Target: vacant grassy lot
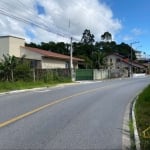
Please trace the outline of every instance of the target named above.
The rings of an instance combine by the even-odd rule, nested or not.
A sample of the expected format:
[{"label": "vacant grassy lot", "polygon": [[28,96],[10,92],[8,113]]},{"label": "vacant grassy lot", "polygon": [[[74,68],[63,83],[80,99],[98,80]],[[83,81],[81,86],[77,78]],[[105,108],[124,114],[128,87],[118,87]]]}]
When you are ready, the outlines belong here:
[{"label": "vacant grassy lot", "polygon": [[[140,138],[141,144],[141,149],[144,150],[150,150],[150,136],[149,138],[150,134],[148,137],[144,137],[143,131],[146,129],[148,129],[149,126],[150,128],[150,85],[140,94],[135,107],[135,113],[137,122],[137,126]],[[150,133],[150,129],[149,127],[149,132],[148,130],[147,133]]]}]

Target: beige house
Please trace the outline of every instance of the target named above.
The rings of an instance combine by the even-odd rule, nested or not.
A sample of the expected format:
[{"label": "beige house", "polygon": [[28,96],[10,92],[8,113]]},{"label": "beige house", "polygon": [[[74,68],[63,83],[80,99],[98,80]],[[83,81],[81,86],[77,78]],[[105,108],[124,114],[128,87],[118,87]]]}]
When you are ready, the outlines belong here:
[{"label": "beige house", "polygon": [[109,55],[106,57],[106,58],[108,69],[123,69],[129,71],[127,72],[131,71],[131,68],[134,70],[132,71],[136,73],[141,72],[145,72],[146,69],[145,66],[134,61],[132,61],[129,59],[128,59],[121,55],[114,53]]},{"label": "beige house", "polygon": [[[27,47],[25,45],[25,39],[12,36],[1,36],[0,39],[0,57],[2,60],[3,54],[8,54],[12,56],[13,55],[19,58],[21,58],[24,54],[25,56],[25,58],[29,60],[34,68],[50,69],[55,68],[69,68],[70,64],[70,56],[57,53],[52,52],[39,49],[35,48]],[[78,68],[78,64],[83,62],[84,60],[82,59],[73,57],[73,66],[76,70]]]},{"label": "beige house", "polygon": [[130,66],[128,65],[130,64],[126,63],[123,62],[124,58],[124,57],[118,54],[112,53],[114,54],[111,54],[106,57],[106,62],[109,70],[110,69],[117,69],[124,68],[126,69]]}]

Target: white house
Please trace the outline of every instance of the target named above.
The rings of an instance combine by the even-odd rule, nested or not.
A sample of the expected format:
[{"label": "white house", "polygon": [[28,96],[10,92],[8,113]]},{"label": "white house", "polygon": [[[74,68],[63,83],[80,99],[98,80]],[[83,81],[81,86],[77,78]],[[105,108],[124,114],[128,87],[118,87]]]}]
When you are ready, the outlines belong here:
[{"label": "white house", "polygon": [[[25,46],[25,39],[17,37],[11,36],[1,36],[0,39],[0,59],[2,59],[4,54],[9,54],[10,56],[14,55],[15,57],[20,58],[24,55],[25,55],[25,58],[31,61],[32,65],[36,68],[48,69],[57,68],[69,68],[70,64],[70,56],[61,54],[48,51],[40,49],[28,47]],[[78,64],[84,61],[83,59],[73,57],[73,67],[77,69],[78,68]]]}]

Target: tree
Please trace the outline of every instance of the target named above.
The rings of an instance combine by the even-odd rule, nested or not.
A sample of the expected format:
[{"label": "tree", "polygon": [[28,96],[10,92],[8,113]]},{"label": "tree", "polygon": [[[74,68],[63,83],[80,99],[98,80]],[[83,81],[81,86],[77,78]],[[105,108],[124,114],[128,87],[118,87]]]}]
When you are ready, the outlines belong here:
[{"label": "tree", "polygon": [[[21,69],[25,71],[25,64],[27,67],[27,62],[26,64],[24,57],[25,59],[25,55],[24,54],[21,58],[17,58],[14,56],[10,56],[8,53],[7,55],[3,55],[3,58],[0,63],[0,74],[3,78],[3,80],[10,81],[8,80],[14,81],[14,73],[15,75],[18,74],[18,70],[21,70],[18,68],[22,68],[21,67],[24,69]],[[21,74],[19,75],[23,75],[22,76],[26,74],[19,73]]]},{"label": "tree", "polygon": [[112,41],[112,37],[111,33],[107,32],[105,32],[105,33],[101,35],[101,40],[105,41],[106,42]]},{"label": "tree", "polygon": [[92,69],[93,65],[93,64],[92,60],[88,57],[84,55],[83,55],[78,56],[82,59],[84,59],[84,64],[79,64],[79,67],[83,69]]},{"label": "tree", "polygon": [[106,60],[105,59],[106,55],[102,52],[98,50],[99,51],[95,51],[93,54],[93,68],[100,69],[105,67],[106,65]]},{"label": "tree", "polygon": [[94,41],[94,36],[95,35],[91,34],[90,30],[86,29],[85,29],[82,36],[81,43],[88,44],[88,45],[92,45],[93,44],[95,40]]},{"label": "tree", "polygon": [[34,48],[38,48],[38,45],[36,43],[30,42],[32,43],[27,44],[29,43],[25,43],[25,46],[29,46]]},{"label": "tree", "polygon": [[118,45],[117,46],[116,51],[121,55],[122,55],[127,58],[131,59],[131,49],[132,51],[132,60],[135,60],[136,58],[135,51],[131,48],[132,47],[127,44],[123,43],[122,43]]},{"label": "tree", "polygon": [[96,42],[95,46],[97,50],[99,50],[104,53],[107,54],[114,53],[118,52],[115,50],[117,50],[117,46],[116,42],[113,41],[109,42],[99,41],[101,42]]},{"label": "tree", "polygon": [[10,78],[13,82],[14,78],[14,70],[17,64],[17,60],[15,56],[10,56],[8,53],[7,55],[3,55],[3,58],[0,64],[0,68],[3,73],[5,78],[6,78],[7,82]]},{"label": "tree", "polygon": [[63,54],[68,55],[69,55],[69,44],[67,44],[63,42],[60,42],[56,43],[51,41],[47,43],[43,42],[42,41],[40,45],[38,45],[34,43],[27,44],[26,42],[26,46],[28,46],[38,48],[43,50],[50,51]]}]

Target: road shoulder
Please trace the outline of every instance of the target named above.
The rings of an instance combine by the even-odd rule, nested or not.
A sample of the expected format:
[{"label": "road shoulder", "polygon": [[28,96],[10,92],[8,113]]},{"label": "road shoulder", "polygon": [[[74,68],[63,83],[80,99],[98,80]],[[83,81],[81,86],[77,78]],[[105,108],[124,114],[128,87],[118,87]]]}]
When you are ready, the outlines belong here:
[{"label": "road shoulder", "polygon": [[131,146],[130,135],[129,123],[130,117],[130,108],[131,104],[129,102],[128,105],[127,105],[124,117],[123,122],[122,137],[122,150],[130,150]]}]

